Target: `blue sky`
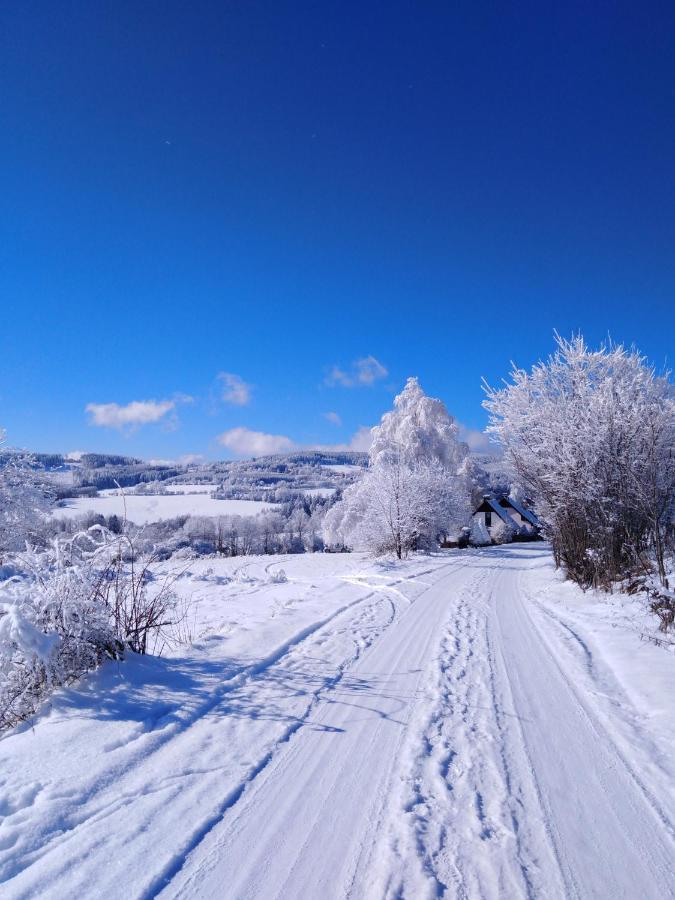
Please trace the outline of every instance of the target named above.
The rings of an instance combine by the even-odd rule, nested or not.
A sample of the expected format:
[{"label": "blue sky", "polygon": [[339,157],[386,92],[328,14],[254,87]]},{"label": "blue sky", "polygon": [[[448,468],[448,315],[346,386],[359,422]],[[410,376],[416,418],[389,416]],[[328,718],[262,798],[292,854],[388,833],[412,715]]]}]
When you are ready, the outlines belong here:
[{"label": "blue sky", "polygon": [[484,427],[480,376],[496,382],[513,360],[526,367],[551,350],[553,328],[566,335],[579,328],[593,344],[607,336],[636,345],[660,367],[671,357],[675,327],[675,101],[673,55],[675,13],[669,4],[572,4],[256,3],[116,2],[4,4],[0,25],[0,420],[11,443],[41,450],[111,450],[159,459],[199,453],[211,457],[282,445],[350,444],[361,426],[374,424],[411,373],[471,430]]}]

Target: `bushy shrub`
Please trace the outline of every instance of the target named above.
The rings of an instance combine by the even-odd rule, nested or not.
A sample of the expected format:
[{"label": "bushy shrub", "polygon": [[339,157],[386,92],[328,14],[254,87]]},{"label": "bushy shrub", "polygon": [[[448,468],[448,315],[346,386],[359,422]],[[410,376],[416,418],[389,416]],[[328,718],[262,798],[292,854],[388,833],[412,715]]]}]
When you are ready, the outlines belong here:
[{"label": "bushy shrub", "polygon": [[44,695],[52,688],[65,684],[97,666],[106,658],[121,658],[124,647],[108,611],[95,597],[99,575],[91,566],[77,562],[55,541],[48,549],[41,552],[29,551],[21,556],[22,572],[0,584],[0,728],[14,725],[33,712]]},{"label": "bushy shrub", "polygon": [[512,542],[519,530],[516,527],[511,525],[499,517],[491,530],[491,535],[492,541],[496,544],[503,544]]},{"label": "bushy shrub", "polygon": [[11,726],[30,715],[49,691],[58,686],[67,684],[107,659],[120,659],[127,650],[143,654],[172,639],[173,629],[184,620],[187,610],[181,607],[172,590],[172,575],[156,580],[152,571],[156,558],[153,554],[140,560],[134,541],[125,533],[114,535],[98,524],[71,536],[55,538],[45,550],[29,550],[15,557],[11,575],[0,584],[0,728]]},{"label": "bushy shrub", "polygon": [[637,567],[648,568],[653,562],[662,585],[666,586],[665,556],[675,503],[675,389],[667,373],[659,376],[638,352],[614,345],[591,351],[580,336],[567,341],[557,337],[557,349],[549,359],[534,366],[530,372],[513,368],[510,382],[500,389],[488,388],[484,405],[490,413],[490,430],[500,442],[518,479],[533,499],[546,536],[551,540],[556,564],[563,566],[568,576],[583,587],[596,586],[608,589],[625,578]]}]

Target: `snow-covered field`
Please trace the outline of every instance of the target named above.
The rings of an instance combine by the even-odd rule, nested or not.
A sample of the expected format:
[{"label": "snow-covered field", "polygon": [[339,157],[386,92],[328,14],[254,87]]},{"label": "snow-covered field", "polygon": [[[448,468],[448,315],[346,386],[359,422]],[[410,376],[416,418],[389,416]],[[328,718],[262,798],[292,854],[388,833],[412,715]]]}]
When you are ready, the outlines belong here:
[{"label": "snow-covered field", "polygon": [[[207,484],[201,483],[197,484],[183,483],[163,483],[161,493],[176,494],[209,494],[218,488],[216,484]],[[104,489],[99,491],[99,496],[119,496],[119,488],[114,488]],[[135,494],[139,487],[132,487],[125,492],[128,494]]]},{"label": "snow-covered field", "polygon": [[138,495],[127,493],[124,498],[113,491],[102,496],[91,498],[80,498],[63,501],[64,505],[57,508],[55,515],[62,517],[73,517],[91,511],[107,516],[114,514],[124,516],[126,504],[126,516],[128,520],[138,525],[169,519],[182,515],[215,517],[227,515],[253,516],[271,506],[263,502],[233,499],[221,500],[212,499],[206,492],[197,493],[154,495]]},{"label": "snow-covered field", "polygon": [[322,464],[322,468],[339,474],[356,473],[362,473],[364,469],[359,465],[343,463],[344,464]]},{"label": "snow-covered field", "polygon": [[360,554],[197,560],[179,575],[178,591],[194,600],[194,643],[163,656],[110,664],[76,688],[60,690],[40,716],[0,740],[0,894],[4,897],[218,898],[543,897],[661,898],[673,895],[675,884],[675,722],[675,655],[638,637],[653,626],[633,599],[585,595],[557,578],[546,546],[528,544],[421,556],[403,563],[373,563]]}]

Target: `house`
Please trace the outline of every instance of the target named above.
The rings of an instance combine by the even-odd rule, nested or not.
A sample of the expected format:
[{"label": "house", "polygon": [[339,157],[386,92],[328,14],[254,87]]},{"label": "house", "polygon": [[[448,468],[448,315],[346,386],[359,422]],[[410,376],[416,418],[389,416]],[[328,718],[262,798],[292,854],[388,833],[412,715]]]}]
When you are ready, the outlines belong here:
[{"label": "house", "polygon": [[485,495],[481,503],[474,512],[472,518],[475,523],[482,522],[491,538],[496,524],[501,521],[512,529],[516,540],[539,539],[540,524],[535,514],[511,497],[496,498]]}]

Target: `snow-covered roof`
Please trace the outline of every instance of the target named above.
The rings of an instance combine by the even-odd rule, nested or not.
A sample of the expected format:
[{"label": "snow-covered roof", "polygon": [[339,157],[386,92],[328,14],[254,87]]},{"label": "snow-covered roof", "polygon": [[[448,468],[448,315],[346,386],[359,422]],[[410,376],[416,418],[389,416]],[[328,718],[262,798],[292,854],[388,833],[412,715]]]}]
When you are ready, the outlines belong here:
[{"label": "snow-covered roof", "polygon": [[499,499],[484,496],[483,500],[479,507],[474,511],[474,514],[481,512],[493,511],[506,523],[518,530],[520,526],[515,521],[510,513],[508,508],[510,507],[522,517],[527,522],[534,527],[538,527],[540,525],[539,521],[534,513],[528,510],[518,502],[509,497],[504,497]]},{"label": "snow-covered roof", "polygon": [[540,522],[534,513],[524,507],[516,500],[511,497],[509,497],[504,499],[526,520],[534,526],[539,526]]},{"label": "snow-covered roof", "polygon": [[519,527],[513,518],[511,517],[506,509],[500,505],[498,501],[494,499],[487,499],[486,501],[491,508],[506,524],[515,529],[518,530]]}]

